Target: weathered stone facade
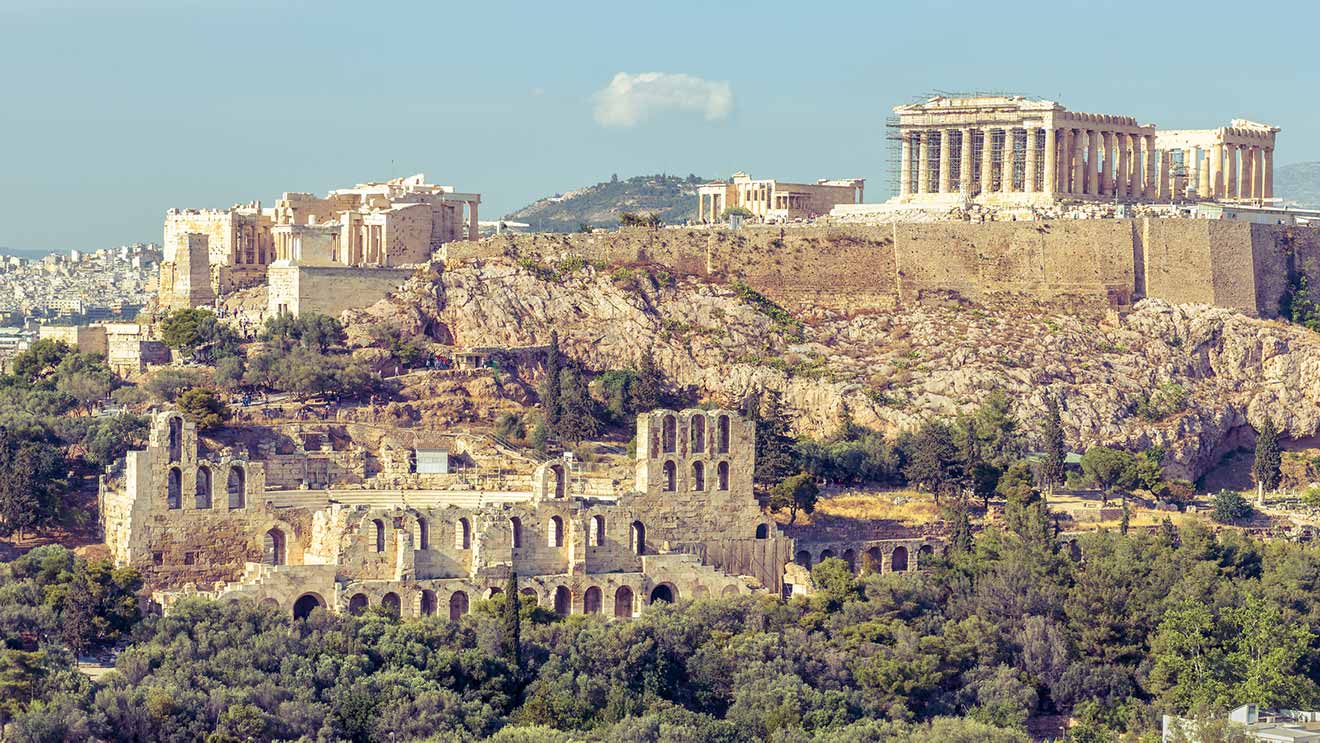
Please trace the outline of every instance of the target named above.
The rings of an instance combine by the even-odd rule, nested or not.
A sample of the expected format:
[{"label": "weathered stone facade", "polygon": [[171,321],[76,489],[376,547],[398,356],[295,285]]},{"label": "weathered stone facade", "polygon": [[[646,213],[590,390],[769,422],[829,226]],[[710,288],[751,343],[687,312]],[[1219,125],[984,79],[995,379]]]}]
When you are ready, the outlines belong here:
[{"label": "weathered stone facade", "polygon": [[769,179],[753,179],[745,173],[738,172],[727,182],[707,183],[698,187],[698,223],[720,222],[725,210],[735,208],[747,209],[754,217],[767,221],[782,221],[811,218],[827,214],[837,205],[862,203],[865,179],[820,179],[814,184],[791,183]]},{"label": "weathered stone facade", "polygon": [[384,491],[343,485],[362,480],[355,455],[321,457],[328,468],[309,479],[337,481],[334,489],[310,490],[308,472],[287,472],[288,456],[252,461],[231,451],[205,452],[192,425],[175,412],[155,416],[147,449],[128,453],[123,470],[103,480],[100,505],[105,538],[116,563],[140,568],[163,605],[189,593],[269,601],[300,615],[319,605],[340,613],[383,604],[406,615],[465,614],[471,603],[502,590],[511,572],[518,573],[520,590],[561,613],[601,613],[624,618],[650,602],[762,590],[785,591],[784,568],[794,555],[793,542],[762,511],[752,491],[755,438],[751,422],[724,410],[655,411],[638,416],[635,484],[603,491],[561,459],[537,465],[527,491],[507,492],[452,488]]}]

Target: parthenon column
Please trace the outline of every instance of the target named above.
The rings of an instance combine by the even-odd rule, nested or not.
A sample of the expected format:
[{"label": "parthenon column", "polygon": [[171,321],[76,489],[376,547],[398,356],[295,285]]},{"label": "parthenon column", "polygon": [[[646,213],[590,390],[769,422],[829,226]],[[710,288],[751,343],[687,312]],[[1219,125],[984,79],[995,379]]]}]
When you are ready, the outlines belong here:
[{"label": "parthenon column", "polygon": [[1263,195],[1264,199],[1273,199],[1273,147],[1264,148],[1263,155],[1262,179]]},{"label": "parthenon column", "polygon": [[1085,185],[1086,181],[1086,152],[1088,137],[1087,129],[1077,128],[1074,135],[1072,188],[1075,195],[1082,195],[1086,193]]},{"label": "parthenon column", "polygon": [[1143,195],[1146,200],[1155,200],[1156,190],[1158,175],[1156,171],[1156,157],[1155,134],[1149,134],[1144,136],[1145,144],[1144,152],[1145,158],[1145,175]]},{"label": "parthenon column", "polygon": [[1210,169],[1211,197],[1215,199],[1222,199],[1225,193],[1224,189],[1225,181],[1223,174],[1223,167],[1225,159],[1224,145],[1216,142],[1211,149],[1210,158]]},{"label": "parthenon column", "polygon": [[989,128],[982,129],[981,170],[980,193],[987,194],[992,192],[993,165],[992,156],[992,134]]},{"label": "parthenon column", "polygon": [[926,194],[930,192],[929,174],[929,141],[930,133],[922,130],[918,135],[919,154],[918,159],[918,194]]},{"label": "parthenon column", "polygon": [[1264,149],[1257,146],[1254,150],[1254,162],[1253,166],[1254,182],[1254,190],[1258,199],[1264,199],[1264,172],[1263,159]]},{"label": "parthenon column", "polygon": [[1254,175],[1255,148],[1250,146],[1242,146],[1242,157],[1240,189],[1241,197],[1245,199],[1253,199],[1258,198],[1255,190]]},{"label": "parthenon column", "polygon": [[900,175],[899,194],[904,197],[909,196],[911,192],[912,147],[911,136],[911,132],[904,132],[902,135],[901,146]]},{"label": "parthenon column", "polygon": [[1213,165],[1214,161],[1212,150],[1198,149],[1197,166],[1198,177],[1197,190],[1198,197],[1204,199],[1214,199],[1214,185],[1217,172]]},{"label": "parthenon column", "polygon": [[1225,146],[1225,168],[1227,172],[1225,194],[1226,198],[1231,199],[1239,198],[1240,194],[1238,188],[1239,184],[1238,177],[1238,146],[1230,144]]},{"label": "parthenon column", "polygon": [[1045,130],[1044,159],[1044,169],[1042,183],[1044,192],[1052,197],[1057,194],[1058,190],[1057,182],[1058,178],[1057,145],[1057,130],[1051,126]]},{"label": "parthenon column", "polygon": [[1134,163],[1129,156],[1129,151],[1132,135],[1121,133],[1116,133],[1117,161],[1115,195],[1121,198],[1128,197]]},{"label": "parthenon column", "polygon": [[972,192],[973,169],[972,154],[972,129],[964,127],[960,131],[960,148],[959,189],[964,197],[970,196]]},{"label": "parthenon column", "polygon": [[1129,165],[1129,176],[1128,193],[1131,198],[1136,198],[1142,194],[1143,190],[1142,155],[1142,136],[1138,134],[1130,134],[1128,143]]},{"label": "parthenon column", "polygon": [[938,193],[949,193],[951,189],[950,156],[951,152],[949,130],[945,129],[939,131],[940,138],[938,172]]},{"label": "parthenon column", "polygon": [[1074,147],[1073,131],[1069,129],[1061,129],[1059,139],[1060,152],[1058,158],[1059,170],[1057,184],[1059,193],[1072,194],[1072,181],[1073,169],[1072,158]]},{"label": "parthenon column", "polygon": [[1100,141],[1100,132],[1096,130],[1087,130],[1087,139],[1086,186],[1086,193],[1092,196],[1099,195],[1099,172],[1098,153]]},{"label": "parthenon column", "polygon": [[1172,197],[1170,189],[1170,169],[1172,161],[1172,153],[1168,151],[1157,152],[1158,160],[1157,169],[1158,190],[1156,196],[1157,200],[1162,201],[1170,201]]},{"label": "parthenon column", "polygon": [[1106,131],[1101,133],[1101,140],[1104,153],[1100,192],[1106,195],[1112,195],[1115,190],[1116,177],[1114,163],[1114,133]]},{"label": "parthenon column", "polygon": [[1014,129],[1007,127],[1003,130],[1004,134],[1001,156],[1001,177],[1000,192],[1009,193],[1014,191],[1013,177],[1015,152]]},{"label": "parthenon column", "polygon": [[1036,193],[1037,151],[1037,142],[1038,138],[1037,127],[1025,127],[1026,137],[1025,164],[1023,191],[1027,193]]}]

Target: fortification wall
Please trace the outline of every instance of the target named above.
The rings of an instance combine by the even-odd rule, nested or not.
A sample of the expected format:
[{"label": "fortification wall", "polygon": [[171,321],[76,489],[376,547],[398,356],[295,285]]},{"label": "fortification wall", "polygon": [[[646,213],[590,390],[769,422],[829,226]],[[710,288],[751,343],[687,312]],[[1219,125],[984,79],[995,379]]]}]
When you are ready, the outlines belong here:
[{"label": "fortification wall", "polygon": [[651,262],[713,280],[740,280],[788,308],[824,307],[843,312],[886,310],[953,295],[975,300],[1010,297],[1078,306],[1123,307],[1144,296],[1180,303],[1203,303],[1232,308],[1255,316],[1276,317],[1292,269],[1320,282],[1320,229],[1216,220],[1146,218],[985,223],[949,222],[859,226],[754,226],[734,232],[722,229],[631,229],[585,234],[504,235],[482,241],[449,243],[439,254],[449,262],[501,256],[554,262],[575,256],[612,265]]},{"label": "fortification wall", "polygon": [[273,264],[268,268],[268,312],[273,315],[279,312],[288,312],[295,315],[303,313],[319,313],[335,316],[348,309],[368,306],[381,299],[394,290],[413,273],[411,269],[292,266]]}]

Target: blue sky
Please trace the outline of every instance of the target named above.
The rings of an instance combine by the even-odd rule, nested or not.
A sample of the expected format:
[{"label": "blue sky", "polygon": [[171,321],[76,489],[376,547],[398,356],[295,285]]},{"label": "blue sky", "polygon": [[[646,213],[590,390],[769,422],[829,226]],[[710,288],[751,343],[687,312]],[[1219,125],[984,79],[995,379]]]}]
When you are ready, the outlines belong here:
[{"label": "blue sky", "polygon": [[[890,107],[933,91],[1004,91],[1057,100],[1073,110],[1126,114],[1169,128],[1218,126],[1241,116],[1282,126],[1276,164],[1320,159],[1316,3],[1278,2],[1260,6],[1213,2],[803,2],[529,3],[495,2],[270,2],[0,0],[0,246],[19,249],[89,249],[160,238],[163,211],[172,206],[221,206],[257,198],[270,205],[281,191],[315,191],[422,171],[433,181],[484,194],[483,217],[498,216],[541,196],[619,176],[657,172],[717,176],[740,170],[776,178],[866,177],[876,183],[868,199],[882,197],[886,166],[884,123]],[[664,73],[619,98],[598,97],[619,74]]]}]

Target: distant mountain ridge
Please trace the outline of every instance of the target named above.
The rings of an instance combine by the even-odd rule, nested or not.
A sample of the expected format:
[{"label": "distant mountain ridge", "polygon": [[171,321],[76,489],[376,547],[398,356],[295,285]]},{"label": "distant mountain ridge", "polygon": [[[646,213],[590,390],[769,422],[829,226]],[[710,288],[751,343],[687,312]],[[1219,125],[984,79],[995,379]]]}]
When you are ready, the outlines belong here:
[{"label": "distant mountain ridge", "polygon": [[1299,207],[1320,208],[1320,162],[1303,162],[1276,167],[1274,178],[1274,195],[1290,202],[1295,202]]},{"label": "distant mountain ridge", "polygon": [[615,175],[611,180],[542,199],[504,216],[506,220],[528,223],[535,229],[546,231],[575,231],[585,224],[591,227],[613,227],[619,224],[619,215],[625,212],[657,213],[666,224],[680,223],[696,217],[696,190],[698,185],[716,180],[701,178],[692,173],[685,177],[656,174],[620,179]]}]

